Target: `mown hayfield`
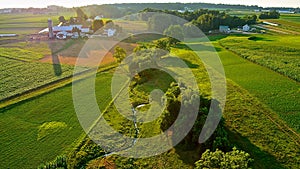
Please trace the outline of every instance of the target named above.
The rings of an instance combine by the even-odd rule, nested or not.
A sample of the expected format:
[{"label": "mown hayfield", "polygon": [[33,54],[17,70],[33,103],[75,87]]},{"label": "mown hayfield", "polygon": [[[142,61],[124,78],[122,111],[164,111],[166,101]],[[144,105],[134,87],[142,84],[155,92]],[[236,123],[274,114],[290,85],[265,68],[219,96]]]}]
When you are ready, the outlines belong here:
[{"label": "mown hayfield", "polygon": [[[0,110],[0,135],[0,158],[2,159],[0,163],[1,168],[36,168],[40,163],[53,160],[56,156],[67,152],[73,148],[74,144],[73,144],[83,132],[75,114],[72,98],[72,89],[71,85],[67,85],[66,87],[60,88],[46,94],[7,107]],[[111,99],[110,93],[111,73],[107,72],[97,74],[96,84],[97,97],[97,101],[101,110],[103,110]],[[75,85],[81,85],[84,90],[88,87],[84,85],[83,81],[78,81]]]}]

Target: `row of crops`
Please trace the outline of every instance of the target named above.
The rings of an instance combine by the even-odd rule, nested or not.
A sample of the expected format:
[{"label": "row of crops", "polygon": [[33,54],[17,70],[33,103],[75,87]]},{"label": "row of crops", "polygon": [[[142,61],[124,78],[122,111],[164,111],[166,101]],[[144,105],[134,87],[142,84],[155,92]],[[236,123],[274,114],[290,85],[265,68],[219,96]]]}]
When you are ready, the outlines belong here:
[{"label": "row of crops", "polygon": [[244,58],[269,68],[299,82],[300,80],[300,59],[299,55],[300,51],[300,47],[295,45],[300,43],[300,38],[296,36],[289,36],[277,37],[270,39],[267,37],[254,36],[250,37],[232,37],[220,40],[220,44],[226,48],[236,53]]}]

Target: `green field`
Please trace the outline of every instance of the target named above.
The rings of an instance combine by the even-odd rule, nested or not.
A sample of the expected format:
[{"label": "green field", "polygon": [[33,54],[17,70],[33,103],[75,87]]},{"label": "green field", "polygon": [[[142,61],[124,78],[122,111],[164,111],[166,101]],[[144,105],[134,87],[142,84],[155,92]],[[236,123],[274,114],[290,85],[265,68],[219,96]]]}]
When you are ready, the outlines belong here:
[{"label": "green field", "polygon": [[236,53],[244,58],[264,66],[298,81],[300,81],[300,59],[299,55],[300,51],[300,47],[299,46],[300,40],[299,36],[274,36],[260,35],[256,35],[251,37],[250,36],[240,37],[233,36],[220,40],[220,44],[226,48]]},{"label": "green field", "polygon": [[[188,150],[179,145],[167,152],[153,157],[140,159],[125,158],[117,155],[101,158],[106,152],[87,137],[79,123],[74,107],[71,79],[74,67],[70,65],[45,63],[39,61],[46,56],[52,56],[52,60],[57,60],[57,55],[75,48],[77,44],[86,42],[80,40],[33,42],[17,41],[29,33],[35,33],[48,25],[46,20],[50,17],[57,24],[59,15],[63,15],[67,18],[76,14],[70,13],[61,13],[57,15],[0,15],[0,33],[16,33],[22,36],[15,38],[11,38],[12,42],[6,43],[7,38],[0,38],[0,50],[1,75],[0,100],[19,94],[22,101],[8,100],[8,105],[0,109],[0,168],[35,168],[40,164],[54,159],[59,155],[66,155],[70,163],[78,163],[88,169],[99,168],[101,163],[112,164],[119,168],[194,168],[194,162],[200,159],[199,151],[194,149]],[[215,47],[216,51],[206,50],[208,43],[204,43],[199,39],[190,39],[187,44],[197,46],[196,52],[201,55],[208,56],[213,52],[217,52],[223,64],[227,80],[227,86],[226,104],[223,116],[231,145],[249,153],[254,160],[252,168],[263,169],[300,168],[300,83],[300,45],[300,36],[294,35],[279,36],[276,32],[272,34],[238,35],[218,35],[209,37]],[[98,71],[95,82],[95,90],[83,83],[93,78],[86,73],[76,77],[76,84],[84,91],[90,91],[91,95],[95,94],[98,105],[109,125],[119,132],[128,136],[144,138],[160,134],[162,132],[160,127],[162,118],[146,123],[137,123],[140,133],[136,135],[133,122],[122,116],[115,107],[111,93],[111,85],[115,64],[107,67],[103,65],[104,71]],[[151,91],[158,88],[165,92],[174,79],[162,72],[151,70],[146,79],[135,79],[131,81],[131,89],[129,93],[131,105],[146,105],[140,109],[149,109],[149,95]],[[179,56],[189,67],[196,79],[201,95],[206,98],[211,98],[211,84],[204,65],[195,54],[182,43],[171,49],[171,55]],[[281,24],[279,29],[286,29],[289,33],[300,32],[300,15],[282,15],[280,19],[267,21]],[[143,31],[147,22],[138,22],[132,25],[126,21],[120,20],[115,22],[128,30]],[[253,15],[252,11],[233,11],[228,14],[238,16]],[[149,43],[158,37],[149,35],[141,38],[140,43]],[[132,37],[126,41],[134,43],[141,37]],[[36,93],[30,91],[38,88],[42,91]],[[177,71],[184,71],[185,68],[176,67]],[[89,95],[81,96],[82,102]],[[71,77],[62,82],[58,81],[67,77]],[[22,93],[29,91],[27,98]],[[50,88],[39,88],[45,85]]]},{"label": "green field", "polygon": [[63,41],[54,43],[42,42],[22,42],[6,44],[0,46],[0,60],[3,65],[0,69],[1,71],[0,76],[1,74],[0,100],[4,99],[11,96],[22,93],[35,88],[49,83],[72,75],[73,73],[73,66],[58,63],[54,64],[48,63],[42,63],[38,61],[48,55],[52,56],[52,60],[58,60],[57,53],[66,49],[76,42],[71,40],[72,41]]},{"label": "green field", "polygon": [[[227,85],[227,100],[224,115],[228,129],[230,139],[232,144],[250,153],[255,161],[253,168],[298,168],[300,157],[296,155],[300,153],[298,140],[299,136],[291,131],[284,121],[272,110],[251,94],[228,78]],[[104,160],[119,167],[123,165],[134,166],[138,166],[146,168],[152,168],[158,166],[165,168],[193,168],[193,162],[199,157],[195,151],[188,151],[175,146],[175,148],[170,151],[154,157],[142,159],[131,159],[120,157],[115,155],[107,158],[100,158],[94,157],[88,160],[88,168],[92,168],[98,165]],[[209,98],[209,81],[202,64],[197,57],[188,51],[180,49],[174,49],[173,53],[178,55],[188,63],[193,63],[190,68],[197,79],[199,87],[202,92],[206,92],[206,94]],[[110,125],[115,127],[115,129],[124,134],[131,135],[132,131],[132,123],[120,115],[112,105],[104,115],[105,119],[109,121]],[[134,95],[138,95],[140,99],[153,89],[156,88],[154,84],[160,84],[158,87],[163,89],[167,78],[151,79],[145,83],[136,87]],[[139,127],[141,129],[143,137],[159,133],[160,129],[158,128],[159,122],[157,120],[150,123],[140,124]],[[83,140],[83,144],[79,147],[80,151],[76,153],[81,154],[89,153],[94,144],[89,141]],[[225,72],[233,74],[229,78],[235,75],[227,69],[227,65],[229,60],[225,64]],[[220,49],[221,59],[225,62],[224,51]],[[137,101],[143,103],[146,101],[142,99]],[[255,67],[255,64],[249,62],[251,66]],[[271,71],[263,67],[263,71]],[[273,76],[282,76],[275,73]],[[155,83],[158,79],[161,83]],[[232,57],[231,61],[237,59]],[[159,77],[167,75],[160,74]]]},{"label": "green field", "polygon": [[[53,160],[57,155],[69,152],[73,147],[76,141],[83,132],[75,113],[72,98],[72,86],[68,84],[68,86],[58,89],[48,94],[44,94],[35,98],[4,108],[0,110],[0,119],[1,132],[0,145],[1,159],[0,166],[4,168],[36,168],[40,163]],[[110,87],[111,79],[111,73],[98,73],[96,83],[102,85],[96,85],[96,90],[99,94],[97,97],[97,101],[102,111],[111,100],[110,91],[106,89]],[[84,84],[80,80],[77,85]],[[86,88],[86,86],[82,86],[82,88]]]},{"label": "green field", "polygon": [[[268,69],[270,68],[297,80],[299,80],[299,76],[300,70],[298,66],[300,63],[299,53],[300,49],[295,43],[300,41],[299,36],[287,36],[283,37],[273,36],[260,36],[262,42],[249,40],[248,37],[235,37],[233,36],[220,40],[220,44],[224,46],[235,53],[228,51],[220,46],[221,50],[219,54],[225,67],[226,76],[234,81],[246,89],[273,110],[279,114],[282,119],[286,121],[287,124],[299,133],[300,129],[299,122],[300,118],[299,114],[300,106],[299,102],[300,98],[299,83]],[[248,59],[266,67],[264,67],[254,64],[242,58]],[[290,39],[290,41],[285,41],[286,37]]]},{"label": "green field", "polygon": [[[228,52],[215,44],[224,67],[226,76],[228,78],[227,85],[227,97],[224,115],[226,122],[228,126],[231,139],[237,146],[250,153],[256,162],[254,164],[255,168],[281,168],[284,166],[292,168],[297,168],[300,164],[298,163],[299,157],[292,158],[293,156],[300,153],[299,144],[299,135],[295,134],[286,124],[290,125],[299,131],[299,114],[297,114],[299,104],[295,104],[295,101],[300,100],[299,95],[295,94],[299,91],[299,84],[289,79],[260,66],[244,60],[240,57]],[[283,111],[287,107],[295,113],[281,114],[280,110],[274,110],[275,105]],[[192,63],[198,63],[191,55],[183,55],[183,57]],[[284,90],[288,92],[281,95],[276,95]],[[202,80],[200,87],[207,86]],[[268,83],[258,83],[264,79]],[[272,99],[267,93],[274,94]],[[276,105],[279,101],[283,101],[280,105]],[[275,104],[272,101],[274,101],[274,96],[277,100]],[[255,95],[260,92],[265,92],[260,95]],[[290,144],[291,148],[285,148]],[[279,111],[280,118],[276,113]],[[244,72],[241,70],[249,70],[249,71]],[[275,80],[276,83],[270,86]],[[264,102],[267,98],[269,102]],[[258,72],[250,72],[254,70]],[[287,87],[284,85],[292,85]],[[253,89],[249,90],[251,86]]]},{"label": "green field", "polygon": [[9,33],[22,35],[25,34],[30,34],[37,33],[48,26],[47,22],[49,18],[53,20],[53,25],[57,25],[59,21],[58,20],[59,16],[66,16],[64,17],[68,19],[72,16],[76,16],[74,12],[63,12],[56,15],[52,15],[46,14],[42,15],[24,14],[1,14],[0,17],[0,34],[3,33]]}]

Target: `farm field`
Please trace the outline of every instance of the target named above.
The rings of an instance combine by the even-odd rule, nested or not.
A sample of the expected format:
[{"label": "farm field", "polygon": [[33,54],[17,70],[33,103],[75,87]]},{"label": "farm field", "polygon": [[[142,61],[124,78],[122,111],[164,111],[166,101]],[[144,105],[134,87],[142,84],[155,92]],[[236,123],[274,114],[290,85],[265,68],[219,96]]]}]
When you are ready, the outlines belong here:
[{"label": "farm field", "polygon": [[[134,15],[134,17],[118,19],[109,18],[103,13],[122,14],[132,13],[131,8],[104,8],[87,16],[83,13],[91,13],[87,9],[99,9],[96,5],[82,7],[83,11],[65,12],[50,14],[0,14],[0,33],[17,33],[17,37],[0,38],[0,136],[0,168],[34,168],[55,163],[56,156],[66,158],[68,168],[92,169],[99,168],[141,168],[194,169],[206,148],[215,151],[216,147],[227,153],[234,147],[249,154],[254,161],[249,160],[250,167],[256,169],[283,168],[300,169],[300,52],[300,15],[282,14],[280,19],[258,20],[257,26],[270,28],[261,34],[246,32],[239,34],[222,34],[211,31],[208,37],[216,50],[205,48],[211,44],[200,38],[185,39],[185,42],[172,43],[166,35],[150,34],[134,36],[131,32],[141,33],[148,32],[148,26],[155,23],[155,17],[149,17],[149,22],[139,20],[143,15]],[[179,102],[187,96],[177,95],[178,87],[171,88],[170,84],[175,81],[168,73],[153,69],[137,74],[130,80],[128,94],[118,94],[121,99],[129,97],[130,110],[126,109],[134,120],[125,118],[117,108],[112,95],[112,81],[116,68],[123,56],[121,50],[119,59],[117,50],[106,48],[115,42],[123,35],[129,35],[127,39],[116,44],[126,51],[126,56],[131,55],[130,66],[123,67],[121,74],[128,74],[127,69],[141,68],[158,60],[173,63],[172,57],[177,56],[183,60],[189,68],[177,64],[170,69],[183,73],[188,70],[190,75],[194,75],[201,95],[200,116],[190,133],[180,144],[161,154],[148,158],[129,158],[117,155],[119,150],[127,146],[130,148],[138,142],[140,138],[147,138],[161,134],[164,127],[173,121],[179,108]],[[217,52],[223,65],[226,76],[226,102],[222,120],[218,128],[210,140],[202,144],[197,143],[199,123],[204,122],[212,98],[211,83],[207,71],[211,65],[206,68],[195,53],[208,58]],[[104,23],[111,19],[116,26],[116,37],[102,37],[107,31],[95,36],[88,36],[90,42],[100,44],[98,49],[88,45],[86,38],[62,40],[30,38],[29,34],[34,34],[46,27],[48,18],[54,21],[54,25],[58,24],[58,17],[63,15],[67,20],[72,16],[76,16],[74,23],[91,23],[91,29],[95,29],[95,23],[85,20],[89,18],[100,17]],[[135,141],[119,140],[119,146],[113,146],[113,152],[106,152],[89,138],[80,124],[81,120],[74,108],[85,109],[83,116],[93,120],[105,119],[111,127],[122,134],[136,139]],[[143,123],[136,122],[139,112],[145,117],[150,116],[138,110],[149,110],[152,101],[153,105],[160,104],[165,108],[155,120]],[[213,13],[207,15],[191,12],[190,17],[195,15],[194,23],[210,27],[214,26],[213,19],[224,20]],[[244,9],[214,9],[228,13],[223,18],[227,20],[228,15],[241,17],[260,13]],[[92,117],[89,113],[93,110],[92,103],[86,98],[95,96],[101,112]],[[162,103],[166,99],[149,97],[156,88],[165,92],[170,102]],[[183,90],[187,89],[191,99],[183,103],[184,107],[198,98],[183,83],[177,85]],[[168,49],[170,56],[154,57],[158,54],[150,50],[154,48]],[[92,132],[99,138],[105,137],[109,141],[115,137],[102,130]],[[142,63],[138,63],[139,58],[131,54],[147,48]],[[82,72],[75,76],[73,71],[78,58],[82,60],[79,65]],[[172,145],[172,136],[176,136],[177,129],[167,133],[169,141],[167,145]],[[72,96],[78,96],[79,101],[86,106],[79,106]],[[162,145],[158,144],[150,152],[158,152]],[[276,26],[259,23],[265,21],[280,24]],[[95,83],[95,89],[86,84],[87,81]],[[197,47],[193,52],[186,44]],[[208,25],[203,16],[212,19]],[[121,100],[121,109],[128,102]],[[103,58],[101,65],[94,61]],[[147,150],[148,145],[138,145]],[[187,7],[185,14],[185,18],[189,15]],[[124,84],[117,83],[121,90]],[[91,73],[98,67],[96,75]],[[88,51],[81,51],[84,45]],[[189,78],[182,74],[180,78]],[[159,67],[167,65],[155,64]],[[163,27],[163,23],[156,23]],[[97,126],[96,120],[93,125]]]},{"label": "farm field", "polygon": [[[298,113],[300,109],[299,105],[299,87],[300,87],[299,83],[275,72],[265,67],[270,67],[275,65],[279,67],[283,67],[281,70],[291,71],[292,77],[298,77],[299,71],[296,66],[300,63],[299,56],[295,50],[297,50],[297,46],[291,42],[299,41],[299,37],[293,37],[287,36],[292,40],[288,42],[284,41],[284,37],[272,37],[274,41],[258,42],[248,40],[248,37],[230,37],[220,40],[220,44],[237,53],[234,53],[228,51],[217,44],[215,45],[221,49],[219,54],[224,65],[226,76],[236,82],[255,96],[273,110],[278,113],[281,118],[286,121],[287,124],[299,133],[300,131],[300,127],[298,122],[300,118]],[[253,57],[255,62],[261,63],[264,67],[255,64],[242,58],[252,59]],[[287,44],[282,47],[276,48],[275,43],[281,43]],[[289,52],[282,53],[280,52],[292,48],[295,52],[287,53]],[[286,63],[284,62],[290,62],[289,67],[280,66]],[[265,39],[272,38],[268,36],[264,36]],[[272,55],[272,59],[268,58]],[[280,70],[278,67],[276,70]],[[235,42],[239,41],[239,43]]]},{"label": "farm field", "polygon": [[[299,92],[299,84],[289,79],[262,67],[249,62],[249,66],[244,68],[242,64],[248,62],[238,56],[235,57],[230,54],[226,53],[226,50],[217,45],[217,41],[213,43],[217,49],[221,60],[224,66],[226,77],[228,78],[227,85],[227,97],[224,115],[226,124],[228,125],[234,143],[244,148],[249,152],[253,153],[256,163],[254,168],[282,168],[278,161],[283,164],[292,168],[297,168],[299,165],[297,158],[293,160],[290,158],[290,154],[297,154],[300,152],[299,143],[299,134],[295,133],[287,126],[287,124],[294,127],[299,133],[299,124],[296,122],[299,121],[299,115],[297,110],[300,110],[297,103],[295,105],[295,101],[300,100],[299,96],[292,92]],[[287,93],[279,96],[278,97],[277,105],[281,100],[283,103],[277,106],[274,97],[271,99],[267,92],[274,93],[270,90],[276,91],[276,87],[270,85],[276,81],[280,84],[281,83],[280,87],[277,87],[278,92],[282,92],[282,88],[286,89]],[[192,56],[194,55],[182,55],[181,57],[186,59],[192,63],[198,63]],[[287,111],[282,117],[277,115],[281,111],[288,107],[291,106],[286,110],[294,111],[294,115]],[[271,76],[264,81],[270,81],[265,87],[258,82],[267,76]],[[293,144],[295,149],[294,152],[284,149],[287,144]],[[281,159],[282,156],[281,151],[285,151],[289,157],[284,160]],[[265,73],[255,73],[251,76],[251,70],[257,70]],[[277,145],[282,146],[280,152],[273,148]],[[261,95],[256,94],[262,91],[270,89]],[[249,70],[243,74],[239,73],[246,69]],[[255,151],[258,149],[256,148],[263,149],[263,152]],[[250,148],[249,141],[253,144],[254,147]],[[268,156],[269,160],[263,159],[265,155]],[[257,86],[252,90],[249,88],[253,86]],[[254,75],[259,75],[262,74],[262,77],[257,77]],[[201,84],[201,88],[208,86]],[[294,87],[285,87],[289,84]],[[288,139],[291,143],[285,144]],[[277,77],[275,81],[270,79]],[[291,162],[284,161],[286,160],[292,160]],[[285,96],[284,98],[280,98],[280,96]],[[263,101],[268,99],[269,102]],[[275,105],[278,107],[274,110]],[[219,39],[223,37],[215,37]],[[200,51],[205,53],[208,51]],[[199,84],[203,83],[203,79]],[[231,67],[236,65],[236,68]],[[272,158],[273,155],[276,159]],[[192,72],[194,73],[197,69]],[[267,151],[268,153],[264,155]]]},{"label": "farm field", "polygon": [[[242,88],[234,82],[228,79],[227,84],[228,91],[226,105],[224,115],[229,132],[229,136],[235,146],[247,150],[255,160],[254,168],[297,168],[299,159],[297,155],[300,151],[299,147],[298,136],[288,130],[285,122],[274,112],[257,99],[247,91]],[[155,166],[159,166],[165,168],[193,168],[193,159],[199,158],[195,151],[189,151],[185,150],[180,147],[176,147],[168,152],[154,157],[142,159],[129,159],[114,155],[110,157],[102,158],[97,158],[105,153],[88,160],[87,168],[92,168],[106,161],[119,167],[125,164],[142,166],[146,168],[151,168]],[[203,74],[204,70],[202,63],[197,60],[194,55],[187,51],[180,49],[174,49],[176,53],[186,61],[195,64],[191,68],[196,77],[200,89],[208,94],[207,97],[209,97],[209,81],[207,75]],[[133,132],[132,122],[130,122],[118,113],[114,106],[111,106],[104,115],[105,119],[118,131],[124,134],[129,134]],[[159,88],[163,89],[165,87],[161,84],[169,84],[163,79],[169,79],[167,78],[158,78],[164,80],[159,83],[154,79],[136,87],[134,95],[140,95],[139,99],[146,97],[148,89],[150,92],[155,84],[159,84]],[[138,124],[139,128],[143,136],[150,136],[161,131],[157,127],[160,121],[152,121],[154,122],[143,124]],[[95,145],[88,140],[82,140],[83,143],[78,148],[81,153],[85,152],[89,154],[91,150]],[[136,100],[144,104],[145,100]],[[166,76],[162,74],[159,76]],[[183,158],[188,156],[190,158]],[[199,67],[195,66],[196,63]],[[94,149],[98,151],[95,147]]]},{"label": "farm field", "polygon": [[[1,81],[0,100],[10,97],[14,95],[23,93],[24,92],[65,77],[71,76],[73,73],[73,65],[62,64],[59,62],[55,62],[55,64],[49,63],[42,63],[38,61],[47,55],[51,55],[53,60],[57,60],[57,55],[61,51],[65,50],[71,46],[69,42],[56,43],[56,45],[52,45],[51,43],[43,42],[20,42],[16,43],[13,43],[2,45],[0,47],[1,52],[0,57],[1,62],[3,65],[1,68]],[[39,72],[38,76],[35,72]]]},{"label": "farm field", "polygon": [[45,14],[43,15],[23,14],[4,14],[0,15],[0,34],[3,33],[9,33],[22,35],[29,34],[37,33],[41,30],[47,27],[47,21],[50,17],[53,21],[53,25],[57,25],[59,21],[58,20],[59,16],[63,15],[67,18],[74,16],[75,13],[71,12],[64,12],[54,15]]},{"label": "farm field", "polygon": [[[4,168],[36,168],[40,163],[53,160],[57,155],[69,152],[73,147],[75,142],[83,133],[82,129],[78,121],[74,108],[72,98],[72,85],[68,85],[65,87],[57,89],[47,94],[44,94],[36,97],[2,109],[0,111],[0,121],[1,131],[0,145],[1,159],[0,166]],[[110,92],[111,74],[108,72],[104,72],[97,75],[96,83],[102,85],[96,85],[96,89],[99,94],[97,98],[100,109],[104,109],[111,99]],[[78,81],[76,85],[83,85],[82,81]]]},{"label": "farm field", "polygon": [[300,81],[300,60],[299,56],[300,48],[298,44],[300,43],[300,36],[290,36],[284,35],[278,36],[256,35],[251,37],[249,36],[241,37],[233,36],[220,40],[220,44],[226,48],[236,53],[244,58],[269,68],[273,70],[291,78],[297,81]]}]

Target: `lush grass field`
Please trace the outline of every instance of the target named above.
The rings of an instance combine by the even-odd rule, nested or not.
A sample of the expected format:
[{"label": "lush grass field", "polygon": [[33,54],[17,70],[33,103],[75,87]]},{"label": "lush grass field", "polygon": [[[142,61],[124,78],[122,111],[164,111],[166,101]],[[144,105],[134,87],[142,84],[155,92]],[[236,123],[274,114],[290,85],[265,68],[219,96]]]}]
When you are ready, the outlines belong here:
[{"label": "lush grass field", "polygon": [[76,16],[74,12],[63,12],[56,15],[42,14],[37,15],[29,14],[0,14],[0,34],[4,33],[27,34],[36,33],[42,29],[47,27],[48,24],[47,21],[49,18],[53,20],[54,25],[58,24],[58,20],[59,16],[65,16],[66,19],[68,19],[72,16]]},{"label": "lush grass field", "polygon": [[[0,144],[1,159],[0,166],[3,168],[36,168],[40,163],[53,160],[56,156],[67,152],[73,148],[73,144],[83,132],[77,118],[74,108],[72,98],[72,88],[70,84],[68,86],[61,88],[47,94],[44,94],[35,98],[4,108],[0,110],[0,135],[1,133]],[[102,111],[111,99],[110,92],[111,73],[99,73],[97,76],[96,83],[101,85],[96,85],[97,97],[97,101]],[[76,85],[83,85],[82,81],[78,81]],[[87,86],[82,86],[83,89],[87,89]]]},{"label": "lush grass field", "polygon": [[298,81],[300,81],[300,59],[299,55],[300,51],[300,46],[298,45],[300,42],[300,36],[274,36],[260,35],[256,35],[251,37],[247,36],[243,37],[239,37],[233,36],[220,40],[220,44],[230,50],[247,59],[264,66]]}]

